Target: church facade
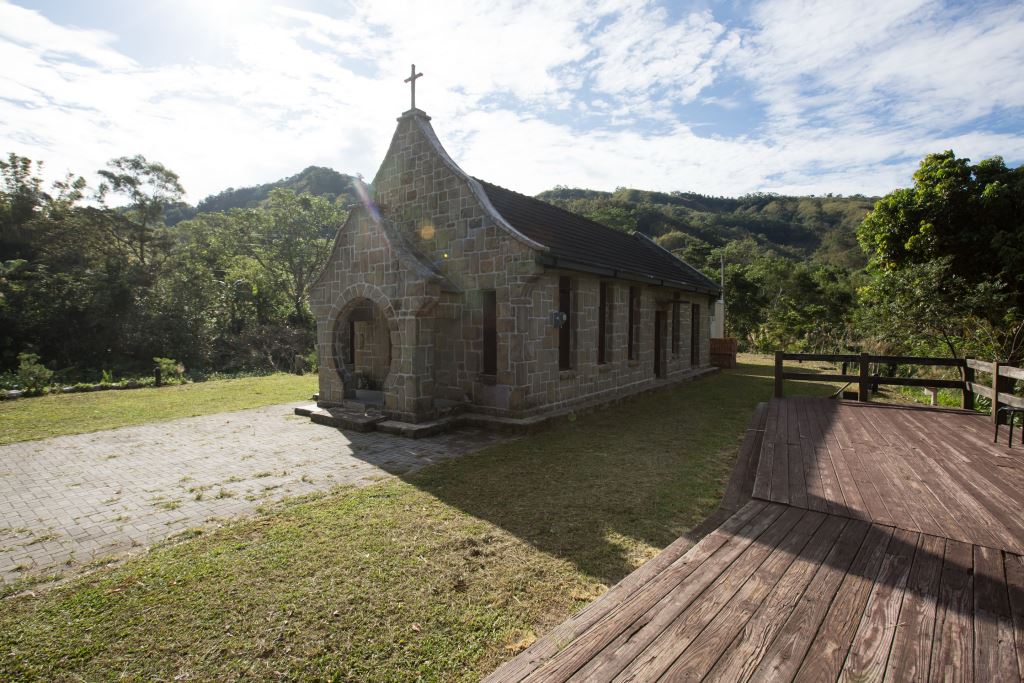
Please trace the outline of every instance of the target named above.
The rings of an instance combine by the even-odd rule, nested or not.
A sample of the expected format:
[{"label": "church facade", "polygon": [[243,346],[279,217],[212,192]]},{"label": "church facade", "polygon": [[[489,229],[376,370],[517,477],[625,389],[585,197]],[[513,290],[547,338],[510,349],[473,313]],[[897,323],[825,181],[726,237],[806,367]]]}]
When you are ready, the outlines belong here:
[{"label": "church facade", "polygon": [[720,293],[718,285],[643,235],[620,232],[538,200],[471,177],[461,170],[442,148],[425,113],[415,107],[401,116],[386,156],[367,193],[338,232],[328,263],[311,290],[311,305],[317,321],[320,390],[317,404],[326,409],[369,395],[379,399],[384,417],[418,424],[461,412],[522,419],[579,405],[614,399],[658,385],[691,377],[709,367],[709,308]]}]

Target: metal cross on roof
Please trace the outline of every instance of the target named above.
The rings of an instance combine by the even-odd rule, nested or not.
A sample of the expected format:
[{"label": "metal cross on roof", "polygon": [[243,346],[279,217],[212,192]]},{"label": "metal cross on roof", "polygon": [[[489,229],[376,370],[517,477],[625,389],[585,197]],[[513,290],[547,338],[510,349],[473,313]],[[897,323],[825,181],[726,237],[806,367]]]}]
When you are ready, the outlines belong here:
[{"label": "metal cross on roof", "polygon": [[415,100],[415,80],[423,76],[423,73],[416,73],[416,69],[414,64],[412,64],[410,77],[403,81],[411,84],[411,108],[416,109]]}]

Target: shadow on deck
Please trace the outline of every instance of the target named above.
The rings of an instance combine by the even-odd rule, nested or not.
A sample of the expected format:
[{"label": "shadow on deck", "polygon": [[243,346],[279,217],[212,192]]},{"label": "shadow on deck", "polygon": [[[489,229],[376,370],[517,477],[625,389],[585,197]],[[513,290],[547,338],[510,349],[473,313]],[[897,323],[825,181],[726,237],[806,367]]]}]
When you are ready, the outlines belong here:
[{"label": "shadow on deck", "polygon": [[987,419],[967,412],[806,399],[782,399],[758,408],[719,512],[702,525],[709,533],[695,544],[685,536],[493,674],[488,680],[836,680],[841,677],[868,680],[1020,680],[1024,649],[1024,523],[1024,449],[993,445]]}]

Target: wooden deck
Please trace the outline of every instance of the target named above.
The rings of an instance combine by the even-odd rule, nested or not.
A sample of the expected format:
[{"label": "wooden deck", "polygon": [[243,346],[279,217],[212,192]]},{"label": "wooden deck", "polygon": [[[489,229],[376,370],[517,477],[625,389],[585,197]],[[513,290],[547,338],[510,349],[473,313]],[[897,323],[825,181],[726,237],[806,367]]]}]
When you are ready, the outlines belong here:
[{"label": "wooden deck", "polygon": [[969,413],[804,399],[775,400],[755,416],[723,505],[722,524],[695,543],[684,537],[490,676],[492,681],[801,680],[936,680],[1019,681],[1024,663],[1024,448],[992,445],[989,421]]}]

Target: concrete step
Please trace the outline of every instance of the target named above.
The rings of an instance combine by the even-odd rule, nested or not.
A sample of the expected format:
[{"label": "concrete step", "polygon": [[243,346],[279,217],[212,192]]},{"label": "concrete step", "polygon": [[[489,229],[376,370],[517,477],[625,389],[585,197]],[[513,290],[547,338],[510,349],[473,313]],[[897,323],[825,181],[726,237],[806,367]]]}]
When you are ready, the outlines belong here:
[{"label": "concrete step", "polygon": [[301,416],[308,417],[314,412],[321,409],[315,404],[311,404],[297,407],[294,410],[294,414]]},{"label": "concrete step", "polygon": [[370,432],[375,430],[378,424],[386,420],[384,416],[379,414],[359,412],[340,408],[318,408],[308,414],[312,422],[342,429],[347,429],[360,432]]}]

